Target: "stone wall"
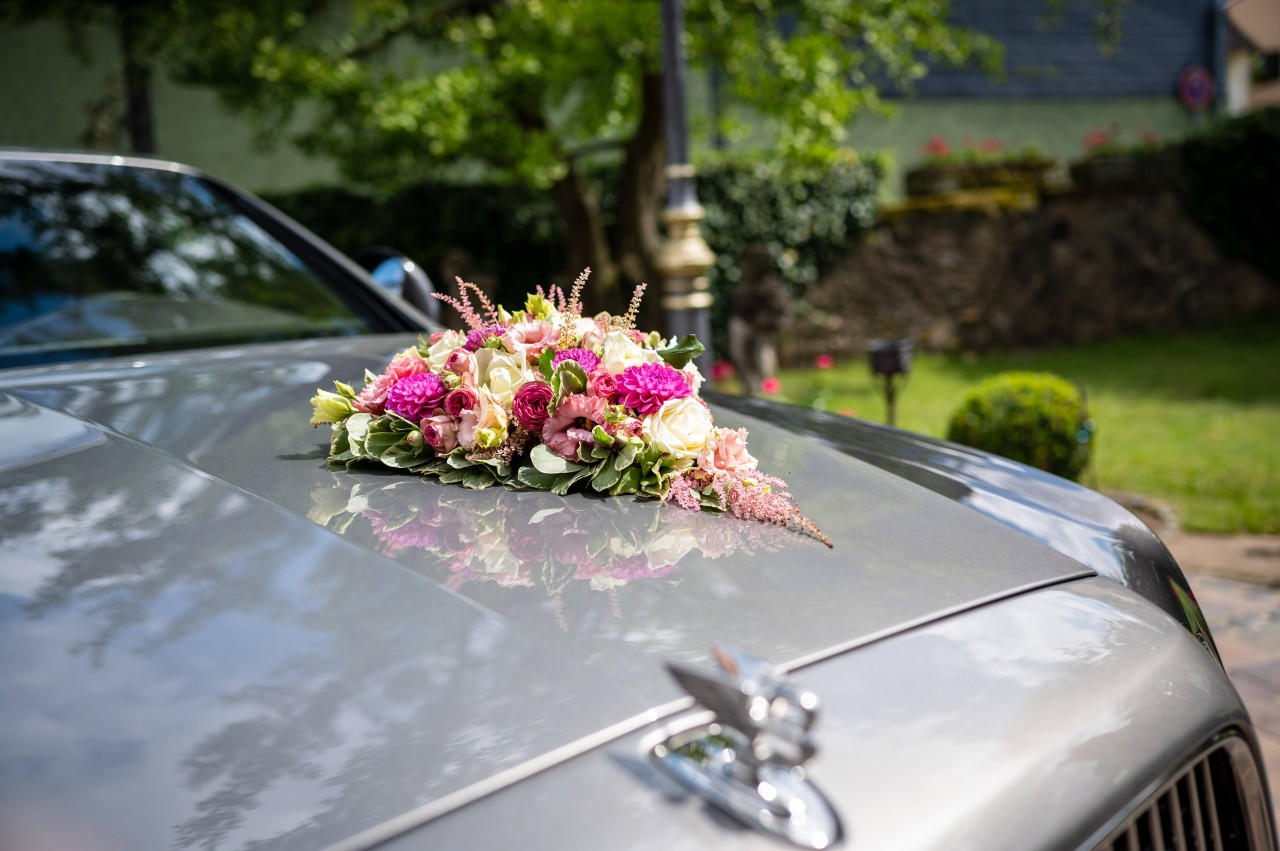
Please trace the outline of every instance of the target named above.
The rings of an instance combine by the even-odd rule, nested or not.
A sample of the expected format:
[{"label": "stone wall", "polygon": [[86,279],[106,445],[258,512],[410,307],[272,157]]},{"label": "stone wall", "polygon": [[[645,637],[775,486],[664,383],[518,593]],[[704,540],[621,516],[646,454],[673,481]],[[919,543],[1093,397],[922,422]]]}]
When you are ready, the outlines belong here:
[{"label": "stone wall", "polygon": [[807,292],[807,306],[798,311],[783,349],[787,361],[800,364],[820,353],[862,355],[868,338],[910,335],[924,348],[939,351],[1011,349],[1087,341],[1145,329],[1174,330],[1235,320],[1280,310],[1280,282],[1269,281],[1246,263],[1223,256],[1214,243],[1186,214],[1173,191],[1141,193],[1068,193],[1048,196],[1031,211],[954,211],[910,213],[876,228],[855,244]]}]

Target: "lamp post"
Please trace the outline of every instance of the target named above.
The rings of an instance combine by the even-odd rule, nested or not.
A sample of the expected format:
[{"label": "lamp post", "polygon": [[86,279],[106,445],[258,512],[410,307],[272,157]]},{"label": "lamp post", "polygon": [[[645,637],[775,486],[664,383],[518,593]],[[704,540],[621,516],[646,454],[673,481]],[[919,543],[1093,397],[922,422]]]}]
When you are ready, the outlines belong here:
[{"label": "lamp post", "polygon": [[889,340],[871,340],[867,345],[872,374],[881,383],[886,402],[886,423],[893,427],[896,423],[896,400],[900,377],[904,381],[909,376],[914,346],[911,340],[903,337]]},{"label": "lamp post", "polygon": [[694,182],[694,171],[688,160],[688,139],[685,104],[685,58],[682,38],[684,27],[683,0],[662,0],[664,93],[667,199],[662,218],[668,236],[659,250],[658,264],[663,276],[662,302],[668,333],[677,336],[693,334],[706,346],[707,353],[695,360],[705,375],[712,347],[710,320],[710,309],[713,299],[705,273],[716,260],[700,233],[699,223],[704,216],[704,210],[698,202]]}]

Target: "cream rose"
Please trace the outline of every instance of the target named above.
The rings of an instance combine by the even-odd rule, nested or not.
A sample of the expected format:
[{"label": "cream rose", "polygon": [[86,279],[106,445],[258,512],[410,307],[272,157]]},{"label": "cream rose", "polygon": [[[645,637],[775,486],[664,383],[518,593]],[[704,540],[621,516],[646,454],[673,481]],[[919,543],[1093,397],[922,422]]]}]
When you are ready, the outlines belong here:
[{"label": "cream rose", "polygon": [[619,331],[610,331],[604,337],[601,364],[610,374],[617,375],[621,373],[628,367],[646,363],[661,363],[662,359],[655,350],[645,348],[640,345],[625,332]]},{"label": "cream rose", "polygon": [[523,354],[513,354],[493,348],[481,348],[475,354],[477,385],[488,389],[494,399],[505,408],[510,409],[515,392],[518,388],[529,380],[531,375]]},{"label": "cream rose", "polygon": [[432,372],[439,372],[443,370],[450,355],[454,350],[465,345],[467,336],[455,330],[445,331],[435,342],[428,346],[426,359]]},{"label": "cream rose", "polygon": [[643,423],[644,435],[665,454],[681,461],[692,462],[704,448],[713,431],[713,423],[710,411],[694,396],[667,401],[654,413],[644,418]]}]

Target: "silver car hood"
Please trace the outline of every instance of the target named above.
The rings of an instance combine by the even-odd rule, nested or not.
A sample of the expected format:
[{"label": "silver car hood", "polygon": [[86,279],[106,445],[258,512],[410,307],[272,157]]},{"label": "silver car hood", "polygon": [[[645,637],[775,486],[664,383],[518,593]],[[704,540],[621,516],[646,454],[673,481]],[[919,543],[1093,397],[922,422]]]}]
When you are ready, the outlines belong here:
[{"label": "silver car hood", "polygon": [[59,825],[53,839],[69,847],[320,847],[613,727],[661,712],[681,695],[661,664],[667,659],[705,660],[712,641],[724,641],[781,664],[815,660],[988,602],[1090,574],[1089,569],[994,521],[820,444],[801,441],[762,420],[717,411],[719,425],[746,426],[762,469],[788,480],[803,509],[835,543],[832,549],[780,529],[639,501],[462,488],[376,470],[330,471],[324,461],[328,431],[306,425],[313,390],[382,366],[404,338],[367,338],[200,352],[140,362],[10,373],[0,383],[0,613],[0,825]]}]

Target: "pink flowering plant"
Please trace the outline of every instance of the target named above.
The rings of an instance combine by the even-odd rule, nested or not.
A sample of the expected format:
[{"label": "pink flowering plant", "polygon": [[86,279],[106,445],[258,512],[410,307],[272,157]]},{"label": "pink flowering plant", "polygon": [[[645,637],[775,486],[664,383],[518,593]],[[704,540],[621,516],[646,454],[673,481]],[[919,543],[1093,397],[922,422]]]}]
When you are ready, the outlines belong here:
[{"label": "pink flowering plant", "polygon": [[316,390],[311,424],[332,424],[329,462],[337,464],[376,463],[476,489],[499,485],[565,494],[574,489],[671,501],[686,509],[719,511],[808,533],[829,546],[831,542],[800,512],[784,481],[758,472],[756,459],[747,452],[745,431],[718,428],[698,392],[703,380],[692,360],[704,347],[693,335],[670,340],[634,329],[644,285],[637,288],[626,315],[583,316],[580,298],[590,270],[586,270],[567,293],[555,286],[529,295],[522,309],[512,312],[492,303],[475,285],[460,280],[461,298],[437,295],[459,311],[468,329],[438,332],[394,357],[381,373],[366,372],[363,389],[335,381],[336,392]]}]

